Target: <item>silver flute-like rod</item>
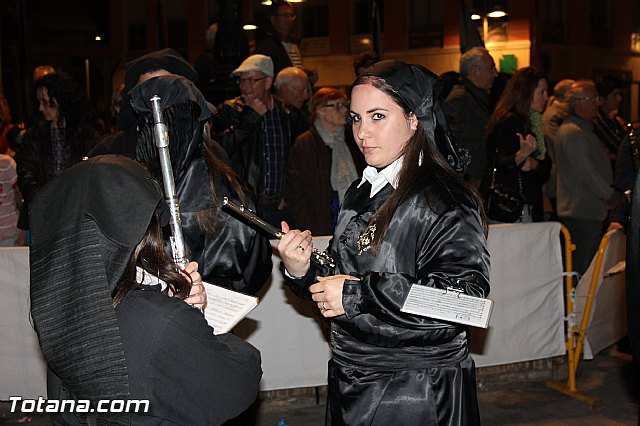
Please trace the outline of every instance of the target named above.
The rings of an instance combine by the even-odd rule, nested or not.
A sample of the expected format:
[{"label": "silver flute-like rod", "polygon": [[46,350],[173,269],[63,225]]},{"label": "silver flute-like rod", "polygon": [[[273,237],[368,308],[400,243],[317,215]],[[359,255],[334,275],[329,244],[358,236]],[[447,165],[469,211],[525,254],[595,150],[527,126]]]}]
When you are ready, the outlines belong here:
[{"label": "silver flute-like rod", "polygon": [[162,176],[165,196],[170,212],[170,224],[171,232],[170,241],[173,258],[176,264],[183,266],[187,264],[188,260],[181,225],[180,211],[178,199],[176,192],[174,179],[169,150],[169,138],[166,124],[164,122],[160,103],[161,99],[158,95],[154,95],[150,100],[152,108],[155,143],[158,149]]},{"label": "silver flute-like rod", "polygon": [[[286,233],[266,222],[250,210],[229,200],[228,197],[224,197],[222,203],[223,207],[234,213],[238,216],[244,219],[253,225],[263,230],[273,238],[280,239]],[[335,268],[335,261],[329,254],[314,247],[312,247],[312,259],[314,259],[321,265],[328,265]]]}]

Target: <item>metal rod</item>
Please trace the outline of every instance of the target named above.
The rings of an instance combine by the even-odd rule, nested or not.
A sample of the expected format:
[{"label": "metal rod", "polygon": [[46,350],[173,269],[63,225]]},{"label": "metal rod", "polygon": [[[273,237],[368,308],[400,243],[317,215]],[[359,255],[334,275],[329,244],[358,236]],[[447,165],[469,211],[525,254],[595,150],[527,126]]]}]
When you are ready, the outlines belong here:
[{"label": "metal rod", "polygon": [[172,255],[176,264],[183,266],[188,263],[186,252],[186,248],[182,232],[179,204],[176,192],[174,179],[169,150],[169,140],[167,128],[164,122],[160,103],[161,99],[158,95],[154,95],[150,100],[152,108],[154,129],[154,135],[155,143],[158,149],[160,162],[165,195],[165,199],[169,207],[170,213],[170,223],[171,235],[170,239]]},{"label": "metal rod", "polygon": [[[266,222],[250,210],[229,200],[228,197],[224,197],[222,203],[225,208],[241,218],[247,221],[251,224],[263,230],[273,238],[279,239],[286,233]],[[312,246],[312,258],[321,265],[328,265],[335,268],[335,261],[329,254]]]}]

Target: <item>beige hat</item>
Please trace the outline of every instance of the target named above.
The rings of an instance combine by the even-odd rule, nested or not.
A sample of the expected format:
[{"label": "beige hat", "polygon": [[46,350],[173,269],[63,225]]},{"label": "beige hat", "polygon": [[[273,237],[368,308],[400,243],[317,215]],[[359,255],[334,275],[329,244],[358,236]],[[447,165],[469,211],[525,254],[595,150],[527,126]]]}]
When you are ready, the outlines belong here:
[{"label": "beige hat", "polygon": [[240,73],[256,71],[262,72],[264,74],[269,77],[274,77],[274,69],[272,60],[270,57],[260,54],[256,54],[251,56],[250,56],[242,62],[240,66],[232,72],[232,75],[235,76],[239,75]]}]

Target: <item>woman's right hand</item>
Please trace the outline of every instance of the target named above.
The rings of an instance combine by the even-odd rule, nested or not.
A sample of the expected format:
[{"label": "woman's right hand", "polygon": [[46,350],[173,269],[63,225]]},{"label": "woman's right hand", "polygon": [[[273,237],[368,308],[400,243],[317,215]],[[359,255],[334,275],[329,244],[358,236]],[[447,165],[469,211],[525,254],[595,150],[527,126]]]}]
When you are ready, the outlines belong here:
[{"label": "woman's right hand", "polygon": [[189,296],[183,300],[189,304],[202,310],[206,307],[207,299],[206,291],[202,282],[202,278],[198,270],[198,263],[194,261],[191,261],[184,267],[183,272],[185,275],[189,276],[192,282],[191,290]]},{"label": "woman's right hand", "polygon": [[310,266],[310,259],[312,251],[312,237],[310,231],[290,230],[287,222],[281,222],[282,230],[284,234],[279,241],[277,247],[281,258],[288,273],[294,277],[303,277],[307,272]]},{"label": "woman's right hand", "polygon": [[536,151],[537,147],[537,142],[535,138],[532,134],[528,134],[525,139],[521,133],[516,133],[520,140],[520,148],[517,152],[515,156],[515,161],[516,165],[520,166],[529,155]]}]

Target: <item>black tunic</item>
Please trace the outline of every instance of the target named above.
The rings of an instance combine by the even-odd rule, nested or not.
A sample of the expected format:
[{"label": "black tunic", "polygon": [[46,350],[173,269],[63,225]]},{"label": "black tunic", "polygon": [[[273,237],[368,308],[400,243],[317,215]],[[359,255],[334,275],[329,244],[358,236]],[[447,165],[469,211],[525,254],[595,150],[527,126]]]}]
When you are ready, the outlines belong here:
[{"label": "black tunic", "polygon": [[368,250],[360,251],[358,241],[373,214],[392,192],[393,188],[389,184],[370,200],[371,185],[365,182],[359,189],[356,182],[347,192],[334,236],[329,245],[330,254],[338,261],[335,268],[321,267],[314,264],[304,278],[287,282],[299,295],[308,297],[307,287],[319,276],[346,274],[357,276],[362,280],[346,280],[343,289],[344,315],[333,319],[331,338],[333,357],[329,365],[329,394],[326,424],[331,425],[409,425],[436,424],[462,425],[479,423],[473,359],[468,355],[467,327],[399,312],[412,284],[444,288],[451,286],[462,288],[467,295],[486,296],[489,291],[489,258],[481,219],[477,209],[468,205],[453,207],[444,202],[429,188],[411,196],[397,208],[377,255]]},{"label": "black tunic", "polygon": [[[242,412],[254,401],[257,395],[261,376],[260,355],[256,349],[236,336],[230,334],[214,335],[200,312],[178,299],[169,297],[157,291],[134,290],[128,293],[116,310],[119,331],[122,339],[126,361],[131,400],[149,400],[148,411],[132,414],[131,425],[218,425]],[[59,379],[49,370],[48,381],[49,398],[61,399],[68,398]],[[54,425],[81,425],[73,413],[51,414]]]}]

